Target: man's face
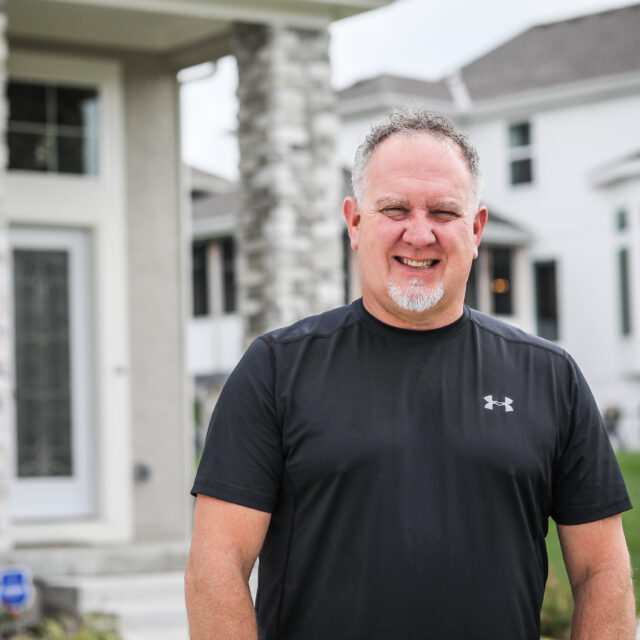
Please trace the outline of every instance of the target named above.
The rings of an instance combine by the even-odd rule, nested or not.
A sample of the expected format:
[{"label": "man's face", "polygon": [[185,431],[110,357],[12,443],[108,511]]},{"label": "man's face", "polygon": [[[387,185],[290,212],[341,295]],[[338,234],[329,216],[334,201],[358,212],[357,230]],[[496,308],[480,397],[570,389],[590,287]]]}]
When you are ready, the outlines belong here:
[{"label": "man's face", "polygon": [[386,139],[373,153],[366,172],[364,190],[360,203],[350,197],[346,199],[343,207],[353,248],[357,250],[365,306],[369,312],[387,324],[414,329],[436,328],[454,322],[462,313],[467,278],[487,219],[486,207],[477,208],[473,191],[472,176],[460,151],[453,142],[436,138],[426,133],[397,133]]}]

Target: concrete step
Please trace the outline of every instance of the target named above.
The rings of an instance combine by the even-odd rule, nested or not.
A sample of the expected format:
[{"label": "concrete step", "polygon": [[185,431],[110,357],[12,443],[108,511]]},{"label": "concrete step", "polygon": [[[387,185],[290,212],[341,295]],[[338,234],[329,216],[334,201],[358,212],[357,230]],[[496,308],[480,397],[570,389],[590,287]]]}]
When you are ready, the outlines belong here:
[{"label": "concrete step", "polygon": [[[188,627],[184,595],[183,571],[166,572],[107,575],[70,575],[50,576],[40,581],[40,592],[43,605],[50,610],[87,613],[96,612],[117,615],[122,640],[188,640]],[[254,599],[257,587],[257,563],[248,582]]]},{"label": "concrete step", "polygon": [[102,546],[42,546],[31,548],[16,548],[11,551],[12,564],[28,567],[37,577],[45,577],[66,575],[85,576],[120,574],[127,575],[146,572],[163,572],[184,571],[190,545],[186,542],[168,542],[106,545]]},{"label": "concrete step", "polygon": [[81,611],[103,611],[110,607],[126,606],[134,602],[151,602],[161,599],[172,598],[179,601],[184,601],[183,572],[159,572],[124,575],[79,576],[52,576],[43,581],[49,586],[54,586],[60,590],[73,589],[77,591],[76,604]]},{"label": "concrete step", "polygon": [[50,576],[41,581],[41,598],[45,608],[61,611],[96,612],[116,615],[123,640],[136,640],[137,636],[146,634],[150,637],[158,637],[162,633],[167,640],[180,640],[188,637],[186,608],[184,600],[183,572],[146,573],[126,575],[78,576]]}]

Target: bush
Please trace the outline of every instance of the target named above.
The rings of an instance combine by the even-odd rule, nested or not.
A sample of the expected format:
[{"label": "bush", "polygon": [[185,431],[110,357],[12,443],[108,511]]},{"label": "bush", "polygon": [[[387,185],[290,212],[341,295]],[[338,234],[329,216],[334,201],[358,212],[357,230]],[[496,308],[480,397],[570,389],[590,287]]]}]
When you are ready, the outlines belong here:
[{"label": "bush", "polygon": [[558,640],[564,640],[569,638],[571,620],[573,609],[573,602],[571,594],[563,582],[559,580],[554,566],[550,564],[548,577],[541,614],[541,635]]},{"label": "bush", "polygon": [[7,635],[0,630],[0,639],[15,640],[120,640],[116,630],[116,617],[99,614],[89,614],[83,617],[66,616],[58,618],[46,618],[35,624],[25,628],[16,621]]}]

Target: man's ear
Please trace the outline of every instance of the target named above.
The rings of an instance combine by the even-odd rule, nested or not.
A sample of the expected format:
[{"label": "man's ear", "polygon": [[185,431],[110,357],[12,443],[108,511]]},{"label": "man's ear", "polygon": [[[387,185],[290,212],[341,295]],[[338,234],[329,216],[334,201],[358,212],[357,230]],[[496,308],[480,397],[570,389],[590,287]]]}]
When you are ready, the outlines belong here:
[{"label": "man's ear", "polygon": [[346,221],[352,249],[357,250],[358,248],[358,239],[360,219],[360,213],[358,203],[356,199],[352,197],[346,197],[343,203],[343,214]]},{"label": "man's ear", "polygon": [[473,257],[474,259],[478,257],[478,249],[484,229],[486,225],[488,217],[488,211],[486,206],[480,206],[475,216],[473,226],[473,232],[475,239],[475,244]]}]

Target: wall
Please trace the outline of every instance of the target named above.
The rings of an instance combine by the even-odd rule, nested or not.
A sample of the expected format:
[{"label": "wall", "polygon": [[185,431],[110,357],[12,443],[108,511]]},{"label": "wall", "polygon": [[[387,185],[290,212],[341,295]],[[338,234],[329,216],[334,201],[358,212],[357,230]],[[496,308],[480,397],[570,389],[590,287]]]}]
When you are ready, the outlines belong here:
[{"label": "wall", "polygon": [[[591,386],[601,409],[614,403],[625,407],[627,438],[636,445],[640,445],[638,421],[640,386],[637,381],[621,372],[618,356],[619,330],[619,310],[616,253],[615,213],[624,199],[592,185],[592,174],[599,166],[637,151],[640,138],[640,96],[630,96],[539,111],[531,115],[533,131],[534,184],[511,187],[508,180],[507,128],[509,123],[527,119],[527,114],[499,114],[493,119],[470,124],[470,131],[483,161],[486,200],[500,207],[501,211],[533,233],[531,260],[556,258],[558,262],[558,285],[560,304],[560,342],[577,360]],[[630,214],[636,217],[640,214],[640,202],[631,203]],[[640,275],[637,264],[631,280],[637,290]]]},{"label": "wall", "polygon": [[188,531],[189,488],[193,463],[186,406],[186,375],[184,363],[185,271],[185,251],[187,247],[180,181],[177,84],[174,73],[162,67],[158,60],[145,56],[127,57],[125,65],[127,193],[130,281],[131,363],[133,444],[133,462],[148,464],[151,471],[150,478],[135,485],[134,500],[134,531],[137,540],[163,539],[186,536]]}]

